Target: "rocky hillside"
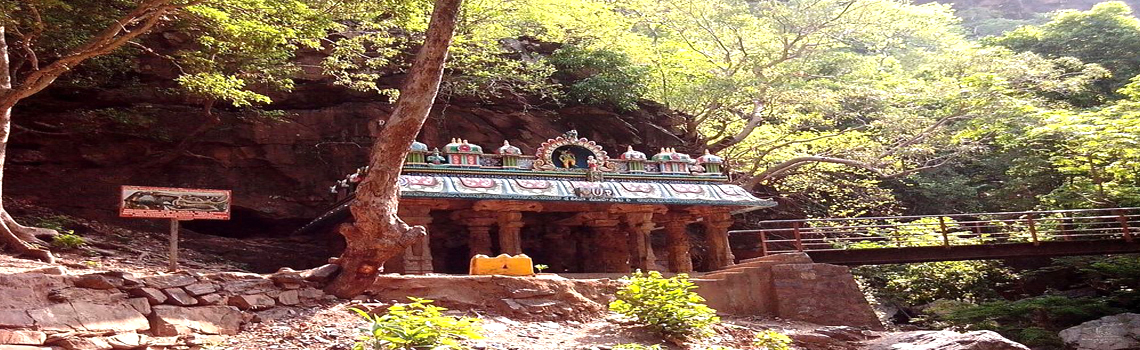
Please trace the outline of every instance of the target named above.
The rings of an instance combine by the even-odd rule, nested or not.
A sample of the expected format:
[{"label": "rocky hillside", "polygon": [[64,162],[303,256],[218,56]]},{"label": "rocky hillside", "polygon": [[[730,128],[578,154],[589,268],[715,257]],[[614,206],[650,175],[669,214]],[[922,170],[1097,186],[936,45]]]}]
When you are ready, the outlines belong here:
[{"label": "rocky hillside", "polygon": [[[294,93],[276,94],[267,114],[221,106],[213,109],[222,122],[193,138],[184,152],[171,160],[166,159],[180,142],[208,120],[201,103],[172,92],[174,73],[159,60],[140,57],[131,75],[109,79],[91,88],[57,88],[40,94],[16,107],[14,118],[15,127],[5,183],[8,195],[72,215],[125,225],[146,225],[145,220],[117,219],[119,185],[168,186],[231,189],[234,194],[233,220],[226,222],[189,222],[187,229],[236,237],[287,234],[331,205],[328,187],[364,163],[372,140],[369,119],[391,113],[392,105],[383,96],[358,93],[333,85],[316,73],[303,76]],[[669,131],[673,112],[653,103],[642,103],[637,111],[623,112],[597,106],[559,105],[537,97],[512,95],[487,100],[460,96],[441,96],[419,139],[435,147],[456,136],[491,148],[507,140],[530,153],[542,142],[571,128],[613,150],[630,144],[643,149],[683,143]],[[395,87],[401,78],[395,75],[387,83]]]}]

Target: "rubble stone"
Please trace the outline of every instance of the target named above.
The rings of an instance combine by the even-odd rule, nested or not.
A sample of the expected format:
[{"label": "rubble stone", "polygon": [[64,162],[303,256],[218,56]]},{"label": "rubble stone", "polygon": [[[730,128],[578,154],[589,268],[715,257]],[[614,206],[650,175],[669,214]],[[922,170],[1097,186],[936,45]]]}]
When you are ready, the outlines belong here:
[{"label": "rubble stone", "polygon": [[139,297],[135,298],[127,299],[127,303],[133,307],[139,312],[144,315],[149,315],[151,312],[151,307],[149,301],[145,298]]},{"label": "rubble stone", "polygon": [[210,306],[184,307],[164,305],[153,306],[153,314],[151,315],[152,333],[157,336],[173,336],[193,333],[234,335],[239,331],[242,318],[242,312],[232,306]]},{"label": "rubble stone", "polygon": [[277,300],[280,304],[289,306],[296,305],[300,303],[299,292],[296,290],[290,290],[281,293],[278,295]]},{"label": "rubble stone", "polygon": [[145,335],[134,333],[122,333],[106,338],[106,340],[112,348],[117,350],[124,349],[136,349],[149,345],[149,337]]},{"label": "rubble stone", "polygon": [[53,343],[53,345],[57,345],[69,350],[107,350],[112,349],[112,346],[105,340],[101,338],[71,337],[57,343]]},{"label": "rubble stone", "polygon": [[243,310],[258,310],[273,307],[276,303],[275,299],[263,294],[252,294],[250,295],[243,295],[233,296],[228,299],[227,304],[231,306],[235,306]]},{"label": "rubble stone", "polygon": [[189,306],[197,304],[197,300],[181,288],[168,288],[163,290],[163,292],[168,298],[168,302],[175,305],[182,306]]},{"label": "rubble stone", "polygon": [[183,289],[191,295],[194,296],[200,296],[206,294],[212,293],[217,291],[218,287],[212,283],[208,282],[199,282],[184,287]]},{"label": "rubble stone", "polygon": [[322,283],[327,282],[339,271],[339,266],[335,264],[326,264],[312,269],[304,270],[300,272],[302,278],[307,281],[320,282]]},{"label": "rubble stone", "polygon": [[143,277],[141,279],[146,286],[158,289],[163,289],[187,286],[188,285],[198,282],[197,278],[185,273],[177,273],[173,274],[169,274]]},{"label": "rubble stone", "polygon": [[129,290],[128,294],[132,296],[146,298],[151,305],[156,305],[164,303],[167,299],[167,296],[160,290],[153,288],[147,287]]},{"label": "rubble stone", "polygon": [[208,294],[197,297],[198,303],[200,305],[215,305],[221,302],[224,298],[219,294],[214,293],[212,294]]},{"label": "rubble stone", "polygon": [[114,289],[124,284],[123,283],[122,279],[117,278],[101,274],[88,274],[86,275],[78,276],[73,282],[75,286],[84,288],[99,289]]},{"label": "rubble stone", "polygon": [[9,345],[42,345],[46,339],[46,334],[38,331],[16,330],[0,329],[0,344]]}]

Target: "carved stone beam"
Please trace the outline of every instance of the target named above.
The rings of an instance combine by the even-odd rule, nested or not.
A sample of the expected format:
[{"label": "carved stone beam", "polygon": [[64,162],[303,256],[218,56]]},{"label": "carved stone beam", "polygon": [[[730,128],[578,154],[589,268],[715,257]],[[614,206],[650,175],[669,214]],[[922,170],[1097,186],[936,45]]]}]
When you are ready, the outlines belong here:
[{"label": "carved stone beam", "polygon": [[530,201],[490,200],[482,200],[474,203],[472,209],[478,211],[505,211],[528,212],[538,212],[543,211],[543,206],[542,202]]}]

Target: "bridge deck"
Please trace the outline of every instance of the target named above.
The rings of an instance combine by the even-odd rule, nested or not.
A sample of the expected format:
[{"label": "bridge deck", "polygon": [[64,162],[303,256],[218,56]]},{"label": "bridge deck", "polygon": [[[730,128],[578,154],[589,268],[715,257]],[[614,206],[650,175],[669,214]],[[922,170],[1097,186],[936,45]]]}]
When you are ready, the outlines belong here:
[{"label": "bridge deck", "polygon": [[1140,226],[1140,208],[1109,208],[1103,209],[987,213],[832,219],[773,220],[758,222],[760,229],[731,231],[734,235],[757,235],[759,239],[759,256],[796,251],[807,252],[815,261],[843,265],[862,265],[940,261],[1134,253],[1140,253],[1140,240],[1134,239]]}]

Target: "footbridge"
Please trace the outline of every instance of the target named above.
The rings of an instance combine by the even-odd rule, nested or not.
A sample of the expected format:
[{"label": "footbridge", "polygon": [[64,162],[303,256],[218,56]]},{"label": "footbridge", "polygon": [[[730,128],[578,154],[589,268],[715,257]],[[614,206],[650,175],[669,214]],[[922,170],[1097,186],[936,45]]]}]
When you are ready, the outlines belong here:
[{"label": "footbridge", "polygon": [[947,261],[1135,253],[1140,253],[1140,207],[1125,208],[979,213],[938,215],[758,221],[758,229],[729,231],[733,236],[754,235],[759,243],[758,256],[792,252],[806,252],[815,262],[845,265],[863,265]]}]

